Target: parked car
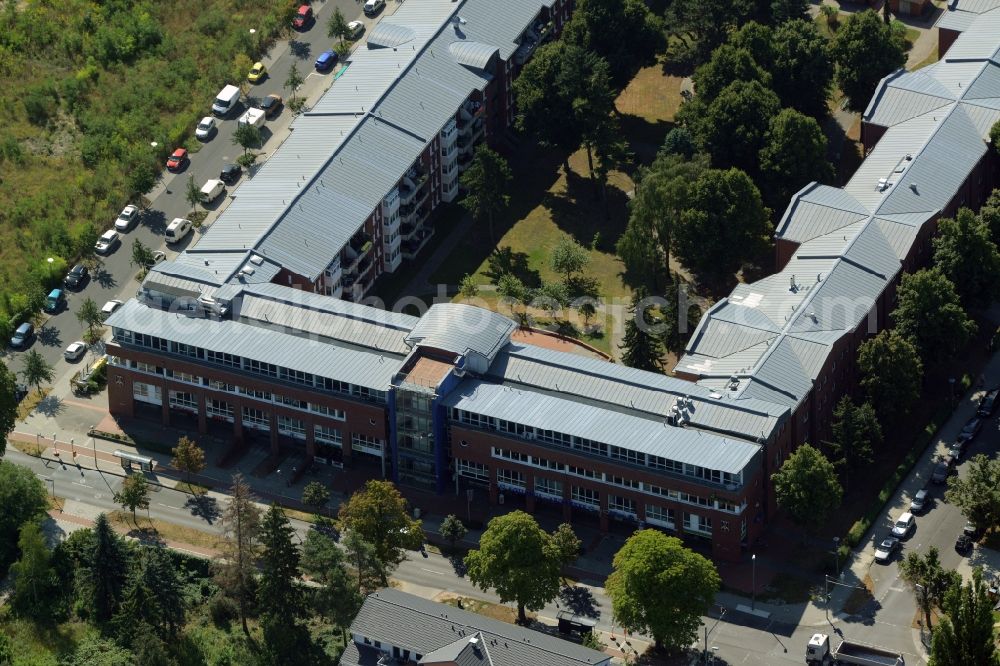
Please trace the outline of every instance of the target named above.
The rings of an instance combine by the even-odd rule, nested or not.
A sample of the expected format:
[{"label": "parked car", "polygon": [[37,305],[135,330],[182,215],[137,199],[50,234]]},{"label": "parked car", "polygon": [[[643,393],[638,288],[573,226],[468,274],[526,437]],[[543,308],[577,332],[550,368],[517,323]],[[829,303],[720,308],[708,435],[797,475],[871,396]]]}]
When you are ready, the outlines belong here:
[{"label": "parked car", "polygon": [[987,392],[980,400],[977,411],[978,416],[985,418],[992,416],[996,409],[998,400],[1000,397],[1000,388],[994,388]]},{"label": "parked car", "polygon": [[138,207],[133,205],[127,205],[121,212],[117,218],[114,225],[116,230],[123,233],[128,232],[139,218],[140,212]]},{"label": "parked car", "polygon": [[259,108],[265,112],[265,117],[270,119],[279,114],[283,105],[283,101],[282,97],[276,94],[269,94],[260,101]]},{"label": "parked car", "polygon": [[900,542],[898,538],[894,537],[887,537],[876,546],[875,553],[875,561],[881,563],[886,563],[890,561],[895,553],[900,548]]},{"label": "parked car", "polygon": [[977,416],[969,419],[963,427],[958,436],[958,440],[965,442],[971,441],[974,439],[981,429],[983,424],[983,419]]},{"label": "parked car", "polygon": [[301,30],[310,27],[313,21],[313,11],[310,5],[303,4],[299,7],[293,20],[293,28]]},{"label": "parked car", "polygon": [[113,229],[104,232],[95,244],[95,253],[103,255],[109,255],[116,249],[120,243],[120,239],[117,231]]},{"label": "parked car", "polygon": [[952,444],[949,450],[949,456],[956,460],[956,461],[960,460],[964,451],[966,441],[958,440]]},{"label": "parked car", "polygon": [[202,141],[206,141],[211,138],[216,128],[216,119],[212,116],[206,116],[201,119],[196,128],[195,135],[198,140]]},{"label": "parked car", "polygon": [[252,67],[247,77],[249,82],[254,83],[258,83],[265,79],[267,75],[266,68],[262,62],[258,61]]},{"label": "parked car", "polygon": [[74,289],[80,289],[85,285],[89,278],[89,272],[85,265],[77,264],[69,271],[64,281],[67,288]]},{"label": "parked car", "polygon": [[977,541],[981,538],[983,534],[983,530],[974,525],[972,522],[967,521],[963,528],[963,533],[969,536],[973,541]]},{"label": "parked car", "polygon": [[168,159],[166,163],[166,167],[169,171],[176,172],[182,171],[188,161],[188,151],[184,148],[177,148]]},{"label": "parked car", "polygon": [[379,12],[385,5],[385,0],[366,0],[363,9],[365,16],[373,16]]},{"label": "parked car", "polygon": [[943,459],[942,461],[937,462],[934,469],[931,477],[931,481],[936,484],[944,484],[950,474],[951,470],[948,464]]},{"label": "parked car", "polygon": [[962,554],[969,552],[973,546],[973,541],[971,537],[963,532],[958,535],[955,545],[956,551]]},{"label": "parked car", "polygon": [[346,37],[351,40],[356,40],[364,33],[365,29],[363,22],[355,20],[348,23],[347,28],[348,31]]},{"label": "parked car", "polygon": [[106,318],[118,309],[123,304],[121,300],[113,299],[105,303],[101,309],[102,317]]},{"label": "parked car", "polygon": [[87,351],[87,345],[82,341],[77,341],[70,344],[64,351],[63,355],[67,361],[74,362],[80,359]]},{"label": "parked car", "polygon": [[315,63],[315,70],[322,72],[328,71],[334,67],[338,61],[338,56],[336,52],[332,50],[326,50],[320,54]]},{"label": "parked car", "polygon": [[60,311],[65,304],[65,296],[63,290],[57,288],[51,290],[46,299],[44,310],[49,313],[56,313]]},{"label": "parked car", "polygon": [[915,528],[915,518],[910,512],[905,512],[896,520],[891,531],[893,536],[901,539],[908,537]]},{"label": "parked car", "polygon": [[220,173],[219,179],[229,185],[234,184],[240,177],[242,173],[242,169],[238,164],[232,163],[224,165]]},{"label": "parked car", "polygon": [[183,240],[192,231],[192,224],[190,220],[182,218],[174,218],[168,225],[164,233],[165,241],[169,244],[177,243]]},{"label": "parked car", "polygon": [[915,514],[923,512],[927,506],[929,492],[927,488],[924,488],[917,491],[910,503],[910,512]]},{"label": "parked car", "polygon": [[162,251],[157,250],[152,253],[153,260],[152,265],[155,265],[165,260],[167,255]]},{"label": "parked car", "polygon": [[30,346],[34,336],[34,328],[31,323],[25,322],[18,327],[13,334],[10,340],[11,347],[18,349],[24,349]]}]

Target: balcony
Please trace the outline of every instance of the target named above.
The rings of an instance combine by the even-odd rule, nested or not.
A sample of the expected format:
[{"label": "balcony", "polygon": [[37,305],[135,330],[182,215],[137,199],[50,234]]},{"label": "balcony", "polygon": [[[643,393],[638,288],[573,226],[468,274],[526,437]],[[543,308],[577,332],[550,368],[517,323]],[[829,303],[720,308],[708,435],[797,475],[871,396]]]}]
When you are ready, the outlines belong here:
[{"label": "balcony", "polygon": [[470,121],[460,128],[459,133],[459,137],[457,142],[460,148],[462,147],[463,139],[471,136],[483,128],[484,122],[483,118],[478,117],[475,119]]},{"label": "balcony", "polygon": [[389,216],[397,210],[400,204],[400,195],[399,188],[394,188],[384,197],[382,205],[383,209],[383,216]]},{"label": "balcony", "polygon": [[[391,251],[387,250],[383,257],[385,268],[386,271],[391,273],[396,271],[402,263],[402,254],[399,243],[397,243],[395,248]],[[399,240],[397,236],[397,241]]]},{"label": "balcony", "polygon": [[446,123],[440,134],[440,142],[442,147],[453,145],[457,137],[457,121],[453,118]]},{"label": "balcony", "polygon": [[412,260],[423,248],[434,233],[433,229],[419,229],[413,240],[403,242],[402,247],[402,255],[404,259]]},{"label": "balcony", "polygon": [[389,216],[383,218],[383,235],[387,236],[396,233],[399,228],[401,220],[401,216],[398,211]]},{"label": "balcony", "polygon": [[458,178],[454,180],[442,184],[441,200],[445,202],[452,202],[458,194],[459,188]]},{"label": "balcony", "polygon": [[460,107],[456,123],[460,131],[471,122],[476,119],[481,117],[484,113],[485,107],[482,102],[474,100],[468,100]]}]

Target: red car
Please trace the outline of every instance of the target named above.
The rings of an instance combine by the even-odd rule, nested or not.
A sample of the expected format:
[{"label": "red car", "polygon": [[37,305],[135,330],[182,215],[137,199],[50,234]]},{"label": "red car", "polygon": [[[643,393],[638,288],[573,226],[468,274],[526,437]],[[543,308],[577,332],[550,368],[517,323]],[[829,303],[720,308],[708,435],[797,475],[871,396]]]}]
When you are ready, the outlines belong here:
[{"label": "red car", "polygon": [[301,29],[306,27],[311,24],[313,17],[313,9],[308,5],[301,5],[298,9],[295,17],[293,21],[293,27],[297,29]]},{"label": "red car", "polygon": [[186,164],[188,159],[188,151],[184,148],[177,148],[168,159],[166,163],[167,169],[171,171],[181,171]]}]

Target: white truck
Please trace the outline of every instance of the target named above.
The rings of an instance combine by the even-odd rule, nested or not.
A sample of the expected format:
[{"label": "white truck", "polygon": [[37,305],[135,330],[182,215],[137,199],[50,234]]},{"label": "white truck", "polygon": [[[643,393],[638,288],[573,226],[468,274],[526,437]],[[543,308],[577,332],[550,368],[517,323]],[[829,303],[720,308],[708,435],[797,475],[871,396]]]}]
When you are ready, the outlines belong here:
[{"label": "white truck", "polygon": [[266,121],[266,114],[264,110],[257,108],[249,108],[238,120],[238,126],[250,125],[259,129],[263,127]]},{"label": "white truck", "polygon": [[216,199],[225,192],[225,184],[220,179],[213,179],[207,181],[200,190],[201,199],[203,203],[210,203]]},{"label": "white truck", "polygon": [[815,633],[808,643],[805,660],[807,664],[818,666],[905,666],[904,658],[900,653],[885,649],[842,640],[836,649],[832,648],[829,634]]},{"label": "white truck", "polygon": [[240,88],[234,85],[226,85],[218,94],[213,104],[212,109],[213,113],[224,118],[235,108],[239,101],[241,93]]}]

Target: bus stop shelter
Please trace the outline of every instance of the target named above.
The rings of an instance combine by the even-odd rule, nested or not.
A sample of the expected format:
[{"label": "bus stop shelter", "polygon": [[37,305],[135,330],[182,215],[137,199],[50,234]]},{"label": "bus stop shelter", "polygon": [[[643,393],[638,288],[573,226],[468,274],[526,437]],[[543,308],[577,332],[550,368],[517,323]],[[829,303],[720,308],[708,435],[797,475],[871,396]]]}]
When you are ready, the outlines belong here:
[{"label": "bus stop shelter", "polygon": [[124,469],[130,471],[136,468],[144,472],[148,472],[152,471],[155,465],[155,461],[151,458],[146,457],[118,450],[115,450],[113,454],[115,457],[120,459],[121,465]]}]

